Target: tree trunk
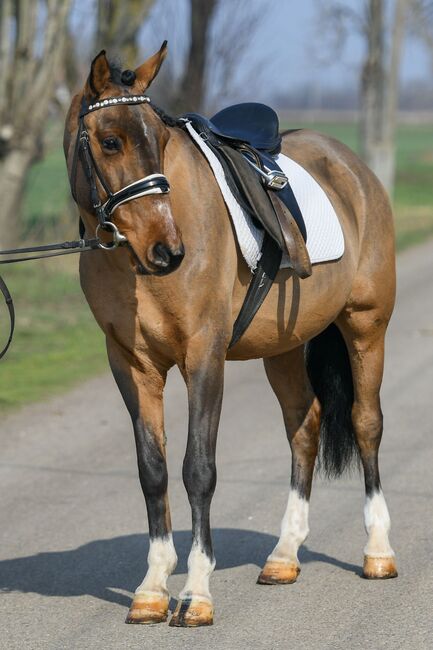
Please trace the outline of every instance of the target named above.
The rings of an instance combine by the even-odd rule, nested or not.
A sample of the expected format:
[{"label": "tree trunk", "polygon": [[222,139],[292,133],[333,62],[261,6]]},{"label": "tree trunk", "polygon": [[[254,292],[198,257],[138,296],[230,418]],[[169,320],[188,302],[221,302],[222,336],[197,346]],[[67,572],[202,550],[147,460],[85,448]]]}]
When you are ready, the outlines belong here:
[{"label": "tree trunk", "polygon": [[361,100],[360,145],[361,154],[368,165],[379,178],[391,196],[393,192],[395,173],[395,137],[396,115],[398,104],[398,79],[407,5],[407,0],[396,0],[391,42],[390,58],[386,56],[384,14],[384,0],[369,0],[367,23],[368,51],[361,78]]},{"label": "tree trunk", "polygon": [[2,198],[0,225],[1,230],[0,235],[0,248],[6,248],[15,245],[19,238],[21,227],[20,211],[21,207],[23,192],[23,188],[26,176],[34,158],[34,151],[20,148],[11,150],[3,160],[0,169],[1,182],[0,185],[0,190]]},{"label": "tree trunk", "polygon": [[50,105],[55,92],[58,72],[62,58],[70,0],[45,0],[44,24],[42,29],[40,23],[42,5],[31,0],[6,0],[0,4],[0,31],[2,36],[0,74],[0,193],[2,200],[0,215],[0,246],[9,247],[15,244],[21,229],[19,209],[26,176],[32,162],[41,155],[41,144]]},{"label": "tree trunk", "polygon": [[199,112],[203,110],[205,100],[206,86],[205,79],[206,57],[208,38],[208,32],[214,12],[219,0],[191,0],[190,39],[190,44],[186,68],[181,81],[178,95],[174,103],[174,109],[178,112],[182,112],[186,110]]}]

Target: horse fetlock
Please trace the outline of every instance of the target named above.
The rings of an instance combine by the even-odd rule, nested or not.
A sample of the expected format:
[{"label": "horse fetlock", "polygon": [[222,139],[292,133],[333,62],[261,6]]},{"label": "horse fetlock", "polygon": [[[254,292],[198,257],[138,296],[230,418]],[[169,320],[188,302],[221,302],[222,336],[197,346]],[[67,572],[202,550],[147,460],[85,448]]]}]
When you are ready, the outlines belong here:
[{"label": "horse fetlock", "polygon": [[210,557],[201,547],[199,544],[194,543],[191,549],[188,560],[188,577],[184,588],[179,595],[180,600],[202,600],[211,603],[212,600],[209,588],[209,579],[215,567],[215,559]]}]

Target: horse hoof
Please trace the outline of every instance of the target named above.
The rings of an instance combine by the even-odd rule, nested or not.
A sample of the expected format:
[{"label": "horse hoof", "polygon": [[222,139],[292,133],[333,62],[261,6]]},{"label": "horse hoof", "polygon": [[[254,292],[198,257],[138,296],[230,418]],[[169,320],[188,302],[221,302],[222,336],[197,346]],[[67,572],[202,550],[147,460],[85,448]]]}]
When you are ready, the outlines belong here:
[{"label": "horse hoof", "polygon": [[178,601],[178,603],[171,619],[169,625],[173,627],[189,627],[208,626],[213,624],[213,607],[210,602],[196,599],[186,599]]},{"label": "horse hoof", "polygon": [[379,558],[367,556],[364,556],[363,577],[367,579],[385,579],[394,578],[398,576],[396,564],[394,557]]},{"label": "horse hoof", "polygon": [[143,594],[136,594],[131,605],[125,621],[128,624],[154,624],[167,621],[169,601],[168,597],[161,595],[148,596]]},{"label": "horse hoof", "polygon": [[299,566],[295,562],[287,563],[271,561],[267,561],[258,578],[257,584],[267,585],[284,584],[290,584],[296,582],[298,576],[300,572]]}]

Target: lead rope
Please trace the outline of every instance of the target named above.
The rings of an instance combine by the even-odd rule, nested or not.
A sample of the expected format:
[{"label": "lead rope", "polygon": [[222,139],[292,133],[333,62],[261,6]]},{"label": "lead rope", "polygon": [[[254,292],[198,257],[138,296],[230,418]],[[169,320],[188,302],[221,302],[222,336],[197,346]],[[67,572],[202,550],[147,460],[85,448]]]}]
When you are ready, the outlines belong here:
[{"label": "lead rope", "polygon": [[[92,239],[82,239],[75,241],[66,241],[61,243],[16,249],[12,249],[0,251],[0,255],[5,255],[26,254],[36,252],[57,251],[59,252],[50,252],[44,255],[36,255],[0,260],[0,265],[8,264],[60,256],[100,249],[101,243],[98,237]],[[15,327],[15,313],[13,301],[11,294],[3,278],[0,275],[0,290],[3,294],[9,315],[10,323],[10,327],[8,339],[0,354],[0,359],[5,355],[12,341]],[[115,248],[121,243],[115,243],[115,236],[113,236],[113,242],[112,247]],[[106,246],[108,249],[112,246]]]},{"label": "lead rope", "polygon": [[12,298],[7,286],[0,275],[0,289],[5,299],[6,304],[8,309],[10,321],[10,331],[9,336],[7,342],[4,347],[0,353],[0,359],[5,355],[12,341],[15,325],[15,312]]}]

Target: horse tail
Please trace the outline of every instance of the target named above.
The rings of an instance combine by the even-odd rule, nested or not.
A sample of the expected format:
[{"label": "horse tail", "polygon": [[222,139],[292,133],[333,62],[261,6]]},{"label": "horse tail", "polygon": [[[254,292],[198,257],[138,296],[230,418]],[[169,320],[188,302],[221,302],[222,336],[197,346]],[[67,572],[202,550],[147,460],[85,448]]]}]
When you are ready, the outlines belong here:
[{"label": "horse tail", "polygon": [[321,405],[321,416],[318,470],[330,478],[337,478],[356,463],[359,467],[359,452],[355,437],[352,419],[352,409],[354,396],[352,372],[347,347],[339,330],[335,324],[331,324],[328,328],[307,343],[305,352],[307,372],[314,392]]}]

